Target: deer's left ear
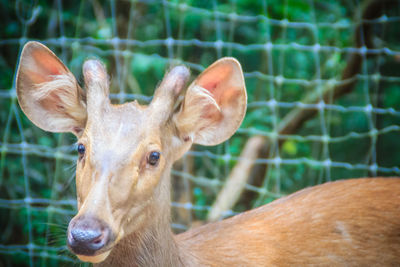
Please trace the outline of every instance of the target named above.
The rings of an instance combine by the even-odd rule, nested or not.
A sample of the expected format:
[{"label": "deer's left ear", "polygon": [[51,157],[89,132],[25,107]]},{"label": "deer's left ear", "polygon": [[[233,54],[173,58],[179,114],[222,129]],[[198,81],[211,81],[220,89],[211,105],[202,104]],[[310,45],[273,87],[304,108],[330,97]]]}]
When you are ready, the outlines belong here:
[{"label": "deer's left ear", "polygon": [[247,98],[243,74],[241,67],[238,61],[233,58],[224,58],[217,61],[200,74],[198,78],[189,86],[186,93],[180,110],[174,117],[175,124],[179,132],[181,138],[185,139],[190,138],[195,143],[203,145],[216,145],[226,140],[233,135],[240,125],[245,115]]},{"label": "deer's left ear", "polygon": [[54,132],[71,132],[78,136],[80,136],[85,126],[87,117],[86,104],[86,98],[85,94],[78,84],[74,76],[62,62],[45,46],[37,42],[30,41],[25,45],[21,54],[16,81],[16,87],[19,103],[26,116],[36,125],[44,130]]}]

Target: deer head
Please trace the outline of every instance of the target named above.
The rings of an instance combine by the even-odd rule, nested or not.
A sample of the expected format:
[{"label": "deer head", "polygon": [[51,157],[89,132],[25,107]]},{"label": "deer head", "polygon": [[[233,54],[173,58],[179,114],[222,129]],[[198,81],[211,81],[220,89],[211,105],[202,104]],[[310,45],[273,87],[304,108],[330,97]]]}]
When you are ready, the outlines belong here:
[{"label": "deer head", "polygon": [[112,249],[121,239],[140,230],[159,218],[159,210],[169,214],[169,174],[172,163],[188,150],[193,143],[204,145],[215,145],[228,139],[240,125],[245,113],[246,105],[246,94],[243,76],[240,64],[234,58],[224,58],[214,63],[202,73],[184,90],[190,74],[185,66],[177,66],[168,71],[157,89],[151,102],[148,106],[139,105],[136,101],[118,105],[112,104],[109,99],[109,79],[103,64],[97,60],[87,60],[83,66],[83,74],[86,92],[82,90],[72,73],[48,48],[37,42],[30,42],[25,45],[21,55],[17,77],[17,90],[18,100],[23,111],[33,123],[44,130],[54,132],[71,132],[77,137],[78,151],[76,178],[78,213],[69,223],[67,243],[70,249],[82,260],[96,262],[104,260]]}]

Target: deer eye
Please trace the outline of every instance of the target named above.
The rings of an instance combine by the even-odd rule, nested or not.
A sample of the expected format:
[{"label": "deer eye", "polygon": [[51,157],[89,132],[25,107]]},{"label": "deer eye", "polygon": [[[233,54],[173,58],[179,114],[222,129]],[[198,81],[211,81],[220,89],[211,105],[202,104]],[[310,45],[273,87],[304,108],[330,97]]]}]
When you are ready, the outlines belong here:
[{"label": "deer eye", "polygon": [[156,151],[152,151],[154,152],[150,152],[150,153],[147,160],[150,165],[155,166],[156,166],[158,162],[160,157],[160,153]]},{"label": "deer eye", "polygon": [[81,143],[79,144],[78,145],[77,150],[81,157],[82,156],[85,154],[85,146]]}]

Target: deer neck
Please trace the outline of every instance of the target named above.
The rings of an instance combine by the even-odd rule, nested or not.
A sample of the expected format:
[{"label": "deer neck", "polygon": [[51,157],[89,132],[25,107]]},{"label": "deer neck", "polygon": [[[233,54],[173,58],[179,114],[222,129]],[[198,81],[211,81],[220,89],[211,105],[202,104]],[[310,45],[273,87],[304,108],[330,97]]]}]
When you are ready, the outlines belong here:
[{"label": "deer neck", "polygon": [[161,262],[166,266],[184,266],[185,261],[172,232],[170,224],[170,175],[171,165],[166,170],[154,195],[155,203],[148,208],[151,209],[149,220],[144,227],[122,239],[113,249],[105,261],[94,266],[159,266]]}]

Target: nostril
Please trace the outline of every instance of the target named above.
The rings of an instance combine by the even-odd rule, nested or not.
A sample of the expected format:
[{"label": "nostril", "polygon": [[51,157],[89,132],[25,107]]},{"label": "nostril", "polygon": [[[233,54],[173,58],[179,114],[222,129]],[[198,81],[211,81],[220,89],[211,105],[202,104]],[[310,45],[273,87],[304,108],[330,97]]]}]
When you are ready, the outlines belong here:
[{"label": "nostril", "polygon": [[101,235],[97,238],[93,240],[93,243],[98,244],[102,242],[103,240],[104,235],[103,234]]}]

